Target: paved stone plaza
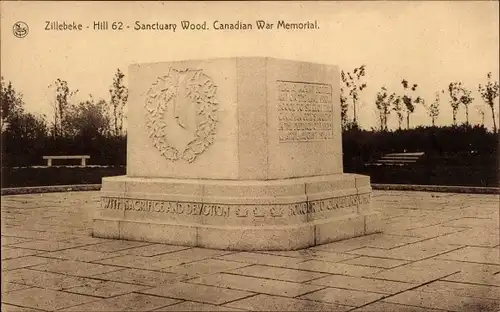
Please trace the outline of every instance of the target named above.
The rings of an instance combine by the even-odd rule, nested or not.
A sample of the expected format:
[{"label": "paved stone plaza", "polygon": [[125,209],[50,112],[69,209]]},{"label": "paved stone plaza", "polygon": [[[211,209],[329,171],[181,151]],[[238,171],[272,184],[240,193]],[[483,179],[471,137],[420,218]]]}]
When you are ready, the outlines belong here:
[{"label": "paved stone plaza", "polygon": [[274,252],[236,252],[129,241],[91,238],[92,213],[99,200],[99,192],[51,193],[2,197],[2,311],[214,311],[500,311],[499,197],[495,195],[476,195],[416,192],[374,191],[373,198],[376,210],[383,211],[387,232],[342,241],[298,251]]}]

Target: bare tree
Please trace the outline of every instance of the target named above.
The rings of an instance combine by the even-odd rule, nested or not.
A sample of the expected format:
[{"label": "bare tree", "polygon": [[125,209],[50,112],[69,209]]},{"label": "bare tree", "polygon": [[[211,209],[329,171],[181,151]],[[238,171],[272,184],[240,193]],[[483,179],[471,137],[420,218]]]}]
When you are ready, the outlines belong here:
[{"label": "bare tree", "polygon": [[401,99],[405,106],[406,111],[407,123],[407,129],[411,128],[410,127],[410,116],[414,111],[416,107],[416,104],[420,104],[424,102],[422,98],[418,96],[416,97],[411,95],[411,92],[415,92],[418,86],[417,84],[413,84],[410,88],[409,82],[404,79],[400,82],[403,86],[404,90],[404,94],[402,98]]},{"label": "bare tree", "polygon": [[394,99],[392,107],[392,110],[395,111],[398,119],[398,125],[400,130],[402,129],[402,125],[404,117],[403,112],[403,102],[401,98],[401,97],[398,96],[394,98]]},{"label": "bare tree", "polygon": [[64,135],[65,133],[66,112],[70,103],[70,98],[74,96],[79,90],[70,91],[67,81],[62,80],[58,78],[53,85],[49,85],[49,89],[55,87],[56,96],[56,100],[53,104],[54,109],[54,113],[53,136]]},{"label": "bare tree", "polygon": [[482,98],[490,108],[491,110],[493,122],[494,130],[495,134],[497,131],[497,129],[495,113],[495,100],[499,95],[499,84],[497,81],[493,82],[491,81],[492,75],[491,71],[487,75],[487,84],[483,86],[480,83],[479,88],[479,94],[480,92]]},{"label": "bare tree", "polygon": [[453,124],[456,125],[456,117],[460,104],[464,105],[466,112],[466,123],[469,124],[468,115],[469,117],[468,108],[474,99],[471,95],[471,91],[465,88],[461,82],[453,82],[449,84],[448,89],[450,97],[450,103],[452,107],[453,111]]},{"label": "bare tree", "polygon": [[113,80],[112,86],[109,91],[111,98],[110,103],[113,115],[112,115],[114,135],[119,136],[123,135],[124,108],[126,103],[128,99],[128,91],[124,84],[123,80],[125,76],[118,68]]},{"label": "bare tree", "polygon": [[432,126],[435,126],[435,122],[439,115],[440,111],[440,93],[444,93],[444,91],[442,90],[440,91],[435,92],[435,100],[428,106],[424,104],[424,107],[426,107],[428,114],[432,121]]},{"label": "bare tree", "polygon": [[476,109],[481,117],[481,125],[484,126],[485,114],[485,112],[483,108],[479,106],[477,106]]},{"label": "bare tree", "polygon": [[381,131],[387,131],[388,129],[387,124],[388,118],[390,114],[390,108],[396,97],[395,93],[389,94],[388,93],[387,89],[384,85],[377,94],[376,102],[375,102],[377,109],[379,112],[380,127]]},{"label": "bare tree", "polygon": [[367,84],[361,82],[361,78],[365,76],[365,65],[361,65],[359,68],[355,68],[352,73],[348,72],[341,71],[341,77],[342,81],[349,92],[349,96],[351,97],[353,105],[353,121],[354,125],[357,125],[357,107],[359,103],[359,94],[362,90],[366,88]]}]

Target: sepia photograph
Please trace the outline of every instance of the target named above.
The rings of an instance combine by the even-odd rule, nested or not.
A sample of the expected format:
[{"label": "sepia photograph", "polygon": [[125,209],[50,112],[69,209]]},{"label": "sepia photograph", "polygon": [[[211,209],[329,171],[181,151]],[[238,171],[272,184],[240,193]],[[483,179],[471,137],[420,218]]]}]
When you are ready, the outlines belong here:
[{"label": "sepia photograph", "polygon": [[354,312],[500,312],[500,160],[499,155],[500,3],[496,1],[17,1],[0,0],[1,201],[1,311],[121,311],[305,311]]}]

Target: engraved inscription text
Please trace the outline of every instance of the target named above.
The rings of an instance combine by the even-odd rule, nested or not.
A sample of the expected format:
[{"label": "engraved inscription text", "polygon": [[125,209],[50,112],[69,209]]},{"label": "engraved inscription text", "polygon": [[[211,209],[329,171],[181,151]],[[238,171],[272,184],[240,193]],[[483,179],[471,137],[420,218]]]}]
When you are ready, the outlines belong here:
[{"label": "engraved inscription text", "polygon": [[258,218],[267,217],[278,217],[302,215],[334,210],[354,206],[361,204],[368,204],[370,201],[370,193],[344,196],[319,200],[287,204],[257,205],[218,204],[187,202],[157,200],[126,198],[110,197],[101,197],[101,208],[114,210],[137,211],[184,215],[194,215],[226,218],[231,217],[243,218],[250,217]]},{"label": "engraved inscription text", "polygon": [[277,105],[279,117],[279,142],[310,141],[327,140],[333,138],[333,118],[332,89],[331,85],[323,84],[300,82],[277,81]]}]

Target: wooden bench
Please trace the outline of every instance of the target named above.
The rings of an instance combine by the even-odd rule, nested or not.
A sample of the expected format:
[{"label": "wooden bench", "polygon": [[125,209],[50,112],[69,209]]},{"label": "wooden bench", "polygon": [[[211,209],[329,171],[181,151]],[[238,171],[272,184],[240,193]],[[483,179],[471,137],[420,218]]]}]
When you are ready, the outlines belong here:
[{"label": "wooden bench", "polygon": [[55,159],[81,159],[81,166],[84,167],[86,166],[86,160],[91,158],[90,157],[89,155],[64,155],[62,156],[42,156],[44,157],[42,158],[47,160],[47,166],[50,167],[52,166],[52,160]]}]

